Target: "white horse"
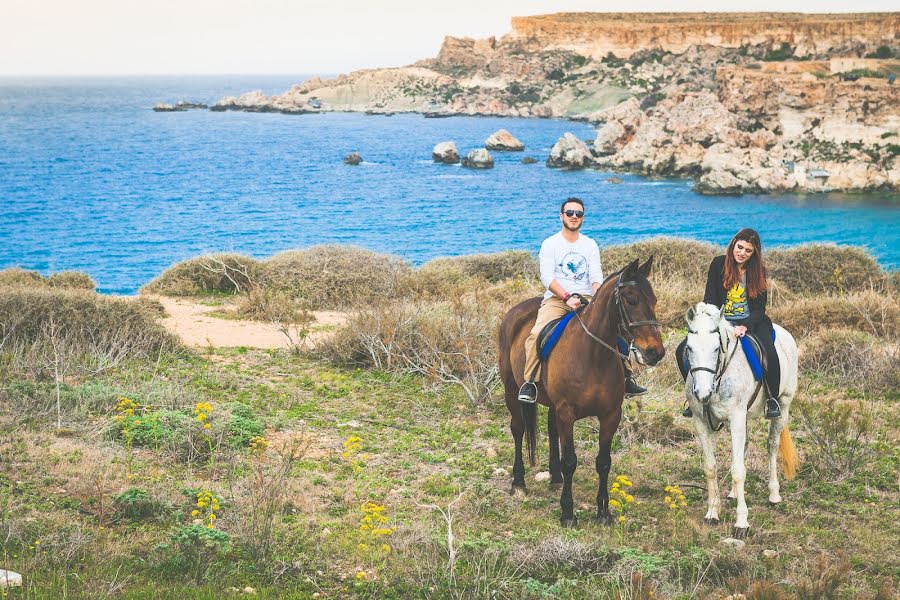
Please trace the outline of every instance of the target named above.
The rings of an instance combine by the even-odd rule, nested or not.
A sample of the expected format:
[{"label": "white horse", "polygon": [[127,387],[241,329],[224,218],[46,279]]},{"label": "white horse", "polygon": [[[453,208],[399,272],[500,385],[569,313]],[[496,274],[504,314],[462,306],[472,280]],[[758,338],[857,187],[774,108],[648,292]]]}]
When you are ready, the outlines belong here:
[{"label": "white horse", "polygon": [[[733,534],[736,539],[746,536],[749,526],[744,487],[746,475],[745,454],[747,439],[747,417],[763,418],[765,404],[764,385],[756,381],[732,326],[714,305],[699,303],[687,312],[688,332],[685,356],[691,368],[684,390],[692,412],[702,453],[708,493],[708,510],[704,519],[706,524],[718,524],[720,503],[715,456],[715,434],[727,421],[732,437],[732,487],[728,497],[737,500],[736,517]],[[790,406],[797,390],[798,354],[796,343],[791,334],[775,324],[776,336],[775,344],[781,367],[781,381],[777,396],[781,409],[781,417],[770,420],[768,440],[769,478],[769,503],[782,502],[777,471],[777,461],[780,456],[786,479],[794,477],[799,458],[788,428]]]}]

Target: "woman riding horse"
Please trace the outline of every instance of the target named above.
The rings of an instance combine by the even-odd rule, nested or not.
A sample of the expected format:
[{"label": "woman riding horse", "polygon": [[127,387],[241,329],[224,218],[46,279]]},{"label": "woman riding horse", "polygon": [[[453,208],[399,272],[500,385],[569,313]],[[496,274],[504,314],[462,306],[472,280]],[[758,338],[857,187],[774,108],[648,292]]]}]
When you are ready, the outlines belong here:
[{"label": "woman riding horse", "polygon": [[[770,419],[781,417],[780,405],[774,396],[778,394],[781,376],[779,360],[773,340],[773,323],[766,314],[767,292],[766,270],[762,255],[762,245],[758,234],[754,229],[746,228],[739,231],[731,241],[725,255],[715,257],[710,264],[703,302],[723,309],[723,315],[734,327],[735,334],[742,338],[748,330],[755,336],[767,357],[765,380],[767,385],[765,418]],[[686,339],[675,349],[678,367],[685,381],[688,373],[684,358]],[[692,413],[690,407],[683,410],[684,416],[691,417]]]}]

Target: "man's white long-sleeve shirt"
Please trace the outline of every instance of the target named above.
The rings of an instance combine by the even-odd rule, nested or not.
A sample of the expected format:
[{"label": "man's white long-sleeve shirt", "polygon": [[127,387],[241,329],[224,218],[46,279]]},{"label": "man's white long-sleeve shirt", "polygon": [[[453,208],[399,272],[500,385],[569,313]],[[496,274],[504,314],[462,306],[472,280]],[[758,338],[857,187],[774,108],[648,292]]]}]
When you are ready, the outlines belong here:
[{"label": "man's white long-sleeve shirt", "polygon": [[563,237],[562,231],[548,238],[542,243],[539,256],[541,282],[548,288],[544,295],[545,299],[555,295],[549,289],[550,283],[555,279],[567,292],[592,295],[592,283],[602,283],[603,279],[599,248],[594,240],[583,234],[572,244]]}]

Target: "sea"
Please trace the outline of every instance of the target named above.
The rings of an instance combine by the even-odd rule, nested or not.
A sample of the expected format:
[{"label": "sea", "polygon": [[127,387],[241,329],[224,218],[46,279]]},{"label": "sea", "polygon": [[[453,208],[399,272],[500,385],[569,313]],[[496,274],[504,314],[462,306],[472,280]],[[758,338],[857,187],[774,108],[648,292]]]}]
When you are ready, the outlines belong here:
[{"label": "sea", "polygon": [[[558,204],[570,195],[584,199],[587,215],[583,231],[605,246],[666,234],[724,244],[743,226],[758,229],[766,247],[822,242],[864,246],[887,268],[900,268],[900,200],[884,194],[840,195],[703,196],[694,192],[688,179],[656,179],[596,170],[560,171],[543,165],[552,145],[566,131],[588,140],[595,136],[590,125],[565,120],[470,117],[427,119],[419,115],[382,116],[340,113],[293,115],[196,110],[158,114],[151,109],[156,102],[197,101],[211,104],[224,96],[259,89],[268,94],[283,92],[308,76],[218,76],[0,79],[0,268],[16,266],[45,273],[76,269],[92,275],[102,293],[131,294],[175,262],[206,253],[235,252],[263,258],[285,250],[324,244],[352,244],[401,256],[416,266],[437,257],[522,249],[537,253],[541,240],[559,229]],[[433,163],[430,150],[436,143],[453,139],[462,153],[479,146],[499,128],[506,128],[527,145],[523,153],[494,153],[495,169],[480,171]],[[359,152],[364,160],[358,167],[342,164],[349,152]],[[536,158],[537,164],[522,164],[525,156]]]}]

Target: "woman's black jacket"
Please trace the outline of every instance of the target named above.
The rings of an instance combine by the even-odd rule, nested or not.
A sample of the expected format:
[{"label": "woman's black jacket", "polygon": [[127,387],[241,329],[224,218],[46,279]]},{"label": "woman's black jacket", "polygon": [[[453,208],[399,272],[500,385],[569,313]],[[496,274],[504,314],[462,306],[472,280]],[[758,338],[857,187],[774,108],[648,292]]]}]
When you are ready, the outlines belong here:
[{"label": "woman's black jacket", "polygon": [[[748,306],[749,316],[742,322],[737,321],[733,324],[744,324],[751,331],[759,336],[767,333],[771,336],[772,322],[765,312],[767,300],[767,292],[763,291],[754,298],[750,298],[748,292]],[[726,300],[727,290],[723,287],[725,256],[721,255],[714,258],[710,264],[704,298],[704,302],[721,308]]]}]

